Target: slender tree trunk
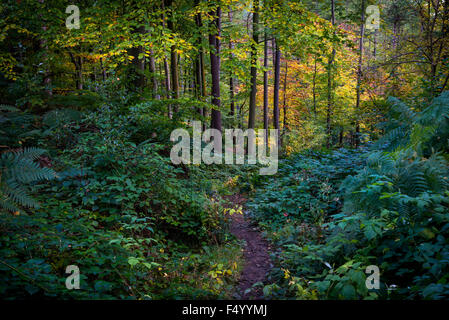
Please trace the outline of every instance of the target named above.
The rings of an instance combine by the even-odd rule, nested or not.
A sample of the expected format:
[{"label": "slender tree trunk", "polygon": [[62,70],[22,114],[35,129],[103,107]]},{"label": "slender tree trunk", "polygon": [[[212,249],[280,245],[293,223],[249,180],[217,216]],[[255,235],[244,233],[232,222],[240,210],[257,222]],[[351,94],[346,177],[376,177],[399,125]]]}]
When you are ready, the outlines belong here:
[{"label": "slender tree trunk", "polygon": [[[200,56],[200,63],[201,83],[201,94],[204,100],[205,98],[206,100],[207,92],[206,90],[207,86],[206,80],[205,65],[205,58],[204,49],[201,49]],[[206,107],[203,107],[203,117],[207,117],[208,115],[208,111]],[[203,130],[205,130],[205,128],[206,124],[204,122],[203,124]]]},{"label": "slender tree trunk", "polygon": [[[200,65],[200,61],[199,54],[198,54],[194,61],[194,90],[195,96],[198,100],[200,98],[201,94],[201,80]],[[201,116],[202,114],[202,109],[200,112]]]},{"label": "slender tree trunk", "polygon": [[154,98],[158,100],[160,99],[160,97],[158,93],[158,86],[156,74],[156,67],[155,62],[153,49],[150,49],[149,68],[149,70],[151,74],[151,81],[153,94],[153,98]]},{"label": "slender tree trunk", "polygon": [[257,84],[257,48],[258,38],[259,10],[259,0],[253,0],[253,11],[254,9],[253,16],[253,43],[251,47],[251,87],[249,107],[248,128],[255,129],[256,106]]},{"label": "slender tree trunk", "polygon": [[[131,74],[134,78],[133,83],[135,88],[139,90],[143,89],[145,85],[145,78],[144,74],[145,58],[143,57],[139,58],[139,55],[143,54],[144,50],[142,46],[138,46],[132,48],[128,50],[128,54],[133,57]],[[145,33],[145,26],[140,27],[131,29],[132,34],[138,34],[140,35]]]},{"label": "slender tree trunk", "polygon": [[[176,50],[176,45],[172,45],[170,49],[170,67],[172,86],[173,98],[178,100],[179,96],[179,81],[178,60],[178,56]],[[172,9],[173,1],[171,0],[164,0],[165,6],[170,8],[170,12],[169,16],[167,20],[167,26],[173,34],[174,33],[173,12],[173,7]],[[178,107],[179,106],[175,105],[174,112],[178,112]]]},{"label": "slender tree trunk", "polygon": [[288,69],[288,62],[289,61],[285,60],[285,70],[283,88],[283,117],[284,115],[283,122],[283,136],[288,129],[288,125],[287,108],[287,93],[286,95],[287,89]]},{"label": "slender tree trunk", "polygon": [[[196,83],[195,90],[198,98],[202,100],[206,97],[206,83],[204,65],[204,53],[203,44],[202,25],[203,27],[201,13],[197,13],[195,17],[195,21],[197,28],[198,32],[199,32],[197,40],[198,54],[195,60],[195,77]],[[198,113],[202,116],[207,117],[207,110],[204,106],[204,108],[198,108]],[[199,0],[195,0],[195,6],[199,6]],[[205,125],[203,122],[203,130],[205,130]]]},{"label": "slender tree trunk", "polygon": [[216,129],[221,131],[222,127],[221,126],[220,98],[220,63],[219,59],[220,47],[220,43],[218,37],[220,36],[221,20],[221,9],[219,6],[214,14],[215,18],[213,23],[214,29],[209,36],[209,43],[211,47],[210,54],[211,65],[212,85],[212,104],[217,107],[212,110],[211,117],[211,128]]},{"label": "slender tree trunk", "polygon": [[[333,46],[331,55],[328,62],[328,86],[327,91],[328,89],[327,96],[328,100],[327,109],[327,115],[326,119],[327,129],[327,148],[330,148],[331,142],[331,127],[333,107],[333,69],[332,71],[336,52]],[[334,0],[331,0],[331,20],[332,26],[335,26],[335,4]]]},{"label": "slender tree trunk", "polygon": [[[164,57],[164,67],[165,79],[166,97],[167,99],[171,99],[171,82],[169,66],[168,61],[166,57]],[[170,120],[173,116],[172,107],[170,103],[168,106],[168,117]]]},{"label": "slender tree trunk", "polygon": [[[171,85],[170,72],[170,68],[167,59],[167,58],[164,54],[164,58],[163,62],[164,66],[165,80],[166,98],[169,99],[171,98]],[[162,3],[162,12],[163,12],[161,17],[162,19],[162,25],[164,29],[165,27],[165,20],[166,22],[165,15],[165,0],[162,0],[161,5]],[[172,118],[173,114],[172,113],[172,107],[169,103],[168,108],[168,118]],[[165,50],[165,44],[164,46],[164,52]]]},{"label": "slender tree trunk", "polygon": [[[199,12],[195,17],[195,25],[196,23],[198,33],[196,41],[198,52],[194,62],[195,84],[195,96],[198,100],[201,97],[202,89],[201,90],[202,81],[201,77],[200,54],[202,46],[202,36],[200,28],[201,28],[201,25],[199,21],[200,17],[199,16]],[[198,0],[195,0],[195,6],[198,6],[199,2]],[[201,115],[203,115],[203,113],[202,109],[197,111]]]},{"label": "slender tree trunk", "polygon": [[102,73],[102,77],[103,81],[106,81],[107,76],[105,68],[103,64],[103,60],[104,59],[100,58],[100,66]]},{"label": "slender tree trunk", "polygon": [[[434,96],[435,90],[435,79],[436,75],[437,63],[434,58],[434,39],[433,39],[435,23],[437,18],[437,12],[433,14],[431,14],[431,8],[433,7],[435,11],[437,10],[437,5],[435,5],[433,1],[429,0],[428,1],[428,12],[429,22],[430,26],[428,31],[429,39],[428,45],[429,49],[430,65],[430,98],[431,100]],[[433,16],[433,19],[430,17]]]},{"label": "slender tree trunk", "polygon": [[[229,86],[230,94],[230,116],[234,116],[235,114],[235,103],[234,99],[235,91],[235,86],[233,74],[232,69],[230,72]],[[231,62],[234,58],[234,52],[233,54],[234,45],[232,40],[230,36],[229,43],[229,49],[231,53],[230,56]],[[229,23],[232,25],[233,18],[231,9],[228,14],[229,19]]]},{"label": "slender tree trunk", "polygon": [[316,119],[317,114],[316,95],[316,85],[317,67],[317,57],[315,53],[314,60],[314,64],[313,83],[312,87],[313,101],[313,108],[314,116]]},{"label": "slender tree trunk", "polygon": [[[196,99],[201,99],[202,95],[201,85],[202,85],[201,75],[200,58],[199,53],[198,55],[195,59],[194,64],[194,94]],[[203,116],[203,109],[201,108],[197,108],[197,113],[201,116]]]},{"label": "slender tree trunk", "polygon": [[82,57],[79,57],[75,56],[72,52],[69,52],[69,57],[70,55],[71,60],[75,67],[75,86],[77,90],[83,90],[83,79],[82,60],[83,62]]},{"label": "slender tree trunk", "polygon": [[373,50],[373,54],[374,58],[376,58],[377,52],[377,38],[378,30],[377,28],[374,32],[374,42],[373,46],[374,46]]},{"label": "slender tree trunk", "polygon": [[[47,40],[41,37],[40,42],[40,47],[43,51],[44,52],[43,59],[44,64],[43,64],[45,71],[44,69],[44,74],[43,83],[45,88],[45,92],[47,96],[52,96],[53,94],[52,87],[51,89],[52,80],[50,76],[49,66],[48,51],[48,47]],[[42,26],[42,30],[45,31],[47,30],[47,26],[45,24]],[[40,4],[44,4],[44,0],[38,0]],[[38,16],[42,19],[42,14]]]},{"label": "slender tree trunk", "polygon": [[83,59],[82,57],[78,57],[78,72],[77,77],[78,81],[78,85],[77,89],[79,90],[83,90]]},{"label": "slender tree trunk", "polygon": [[263,95],[264,93],[263,100],[263,118],[265,134],[265,144],[268,145],[268,106],[269,102],[268,81],[268,70],[267,72],[268,66],[268,37],[267,32],[265,29],[264,38],[264,67],[265,69],[263,73],[263,82],[264,90]]},{"label": "slender tree trunk", "polygon": [[[164,57],[164,63],[165,81],[165,85],[167,93],[166,92],[166,96],[169,100],[171,97],[171,83],[169,67],[168,63],[167,58]],[[171,116],[171,113],[170,114]]]},{"label": "slender tree trunk", "polygon": [[[171,57],[170,70],[172,82],[172,86],[173,96],[174,100],[179,98],[179,74],[178,63],[178,59],[175,46],[172,46],[171,51]],[[176,105],[175,108],[174,112],[177,112],[178,107]]]},{"label": "slender tree trunk", "polygon": [[[398,36],[399,25],[400,21],[395,20],[393,24],[393,38],[392,45],[393,43],[393,48],[392,50],[394,55],[396,55],[398,51],[399,35]],[[396,93],[399,88],[399,81],[398,76],[396,73],[396,67],[398,66],[393,65],[391,73],[391,76],[393,80],[392,91]]]},{"label": "slender tree trunk", "polygon": [[280,56],[281,54],[279,46],[276,40],[275,45],[275,50],[274,71],[274,82],[273,103],[273,116],[274,128],[278,130],[280,129],[279,124],[279,96],[280,74]]},{"label": "slender tree trunk", "polygon": [[[199,54],[198,55],[198,68],[197,72],[198,72],[197,76],[198,84],[200,95],[204,100],[207,96],[206,91],[207,83],[206,85],[205,62],[205,57],[203,43],[202,26],[203,26],[201,13],[196,14],[196,24],[198,29],[200,33],[198,41]],[[203,117],[207,117],[208,113],[207,109],[208,108],[204,107],[201,113]],[[202,130],[206,130],[206,125],[204,122]],[[196,5],[198,5],[200,1],[196,1]]]},{"label": "slender tree trunk", "polygon": [[[365,27],[365,0],[362,0],[361,17],[360,37],[359,46],[359,57],[357,75],[356,99],[356,114],[360,113],[360,104],[361,88],[362,74],[363,52],[363,46]],[[358,148],[360,141],[360,135],[359,137],[360,129],[359,118],[357,115],[356,121],[356,125],[355,132],[356,130],[355,143],[355,147]]]}]

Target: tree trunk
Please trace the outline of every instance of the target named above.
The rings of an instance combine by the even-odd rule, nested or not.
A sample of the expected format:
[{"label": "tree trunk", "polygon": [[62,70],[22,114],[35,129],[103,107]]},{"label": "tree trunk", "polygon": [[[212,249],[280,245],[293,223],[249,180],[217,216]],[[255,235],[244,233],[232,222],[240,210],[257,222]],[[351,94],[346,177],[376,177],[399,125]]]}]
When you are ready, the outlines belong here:
[{"label": "tree trunk", "polygon": [[104,59],[100,58],[100,66],[102,73],[102,77],[103,81],[106,81],[107,76],[105,68],[103,64],[103,60]]},{"label": "tree trunk", "polygon": [[[359,57],[357,75],[356,99],[356,114],[359,113],[360,109],[361,82],[362,78],[362,74],[363,52],[363,45],[365,26],[365,0],[362,0],[361,17],[360,37],[359,46],[359,52],[360,50]],[[356,128],[355,145],[356,149],[359,145],[360,141],[359,133],[360,133],[359,117],[357,115],[356,122]]]},{"label": "tree trunk", "polygon": [[[201,30],[203,25],[201,13],[196,14],[196,24],[199,31],[200,29],[200,33],[198,41],[199,55],[198,54],[197,77],[199,94],[204,100],[206,96],[206,85],[205,62],[205,57],[203,43],[203,39]],[[206,118],[208,114],[206,106],[202,110],[201,115]],[[204,122],[202,130],[206,130],[206,125]],[[195,4],[198,5],[200,1],[196,1]]]},{"label": "tree trunk", "polygon": [[274,72],[274,83],[273,104],[273,114],[274,128],[278,130],[279,130],[279,99],[280,65],[280,56],[281,54],[279,46],[276,40],[275,45],[275,51]]},{"label": "tree trunk", "polygon": [[[170,69],[172,85],[173,98],[178,100],[179,96],[179,81],[178,60],[178,56],[176,50],[176,45],[172,45],[170,49]],[[164,3],[165,7],[170,7],[170,13],[167,20],[167,26],[173,34],[174,33],[173,10],[172,6],[173,2],[172,0],[164,0],[165,4]],[[174,112],[178,112],[178,107],[179,106],[175,105]]]},{"label": "tree trunk", "polygon": [[79,90],[83,90],[83,59],[82,57],[78,57],[77,62],[78,60],[78,65],[77,76],[78,82],[77,89]]},{"label": "tree trunk", "polygon": [[253,17],[253,42],[251,48],[251,87],[249,107],[248,128],[253,129],[255,128],[256,106],[257,82],[257,51],[258,35],[259,13],[259,0],[253,0],[253,10],[254,8]]},{"label": "tree trunk", "polygon": [[315,53],[314,60],[314,65],[313,82],[312,88],[313,100],[313,108],[314,116],[316,119],[317,114],[316,101],[316,84],[317,66],[317,57]]},{"label": "tree trunk", "polygon": [[75,86],[77,90],[83,90],[83,80],[82,61],[83,63],[82,57],[79,57],[75,56],[72,52],[69,52],[69,57],[70,55],[71,60],[75,67]]},{"label": "tree trunk", "polygon": [[[199,55],[195,58],[194,65],[194,94],[196,99],[201,99],[202,95],[202,91],[201,87],[202,85],[200,59],[200,55],[198,54]],[[203,116],[203,109],[201,108],[197,108],[197,113],[201,116]]]},{"label": "tree trunk", "polygon": [[[41,37],[40,42],[40,47],[44,52],[43,58],[44,74],[43,83],[45,88],[45,92],[47,96],[52,96],[53,92],[51,86],[52,80],[50,76],[49,66],[48,51],[48,47],[47,40]],[[47,30],[47,26],[45,24],[42,26],[42,30],[45,31]],[[44,4],[44,0],[38,0],[40,4]],[[41,18],[42,18],[40,14],[39,16]]]},{"label": "tree trunk", "polygon": [[212,110],[211,117],[211,128],[216,129],[221,131],[221,123],[220,100],[220,63],[219,59],[220,47],[220,42],[217,36],[220,37],[221,19],[221,9],[219,6],[214,14],[213,12],[213,16],[215,16],[213,23],[215,29],[209,36],[209,43],[211,48],[210,53],[211,66],[212,84],[212,104],[217,107]]},{"label": "tree trunk", "polygon": [[287,105],[287,97],[286,93],[287,89],[288,67],[288,63],[286,59],[285,62],[285,70],[283,88],[283,117],[284,115],[283,122],[283,136],[288,128]]},{"label": "tree trunk", "polygon": [[265,144],[268,145],[268,106],[269,102],[268,81],[268,71],[267,73],[268,65],[268,39],[267,32],[265,29],[264,38],[264,67],[265,69],[263,73],[263,82],[264,90],[263,95],[264,93],[263,100],[263,118],[265,134]]},{"label": "tree trunk", "polygon": [[374,32],[373,47],[374,47],[373,50],[373,55],[375,59],[377,55],[377,38],[378,30],[377,28]]},{"label": "tree trunk", "polygon": [[[327,109],[327,115],[326,119],[327,129],[327,148],[330,148],[331,142],[331,126],[333,107],[333,91],[332,93],[333,87],[333,64],[335,57],[336,52],[333,46],[331,55],[328,62],[328,85],[327,83],[328,89],[327,95],[328,100]],[[334,0],[331,0],[331,20],[332,26],[335,26],[335,4]]]},{"label": "tree trunk", "polygon": [[[167,59],[167,58],[164,54],[164,61],[163,59],[164,66],[165,80],[166,98],[169,99],[171,98],[171,85],[170,72],[170,68]],[[165,27],[165,0],[162,0],[162,17],[161,15],[162,21],[162,25],[164,29]],[[168,118],[172,119],[172,108],[170,104],[168,106]],[[165,44],[164,46],[164,52],[165,50]]]},{"label": "tree trunk", "polygon": [[165,78],[166,96],[169,100],[171,97],[171,93],[170,95],[171,89],[171,83],[169,67],[168,62],[166,57],[164,57],[164,66]]},{"label": "tree trunk", "polygon": [[151,80],[153,95],[154,98],[158,100],[160,99],[160,97],[158,93],[158,86],[156,74],[156,67],[155,62],[153,49],[150,49],[149,70],[151,74]]},{"label": "tree trunk", "polygon": [[[139,58],[139,54],[143,54],[144,51],[142,46],[137,46],[129,49],[129,55],[133,56],[132,65],[133,69],[131,72],[134,78],[134,87],[140,90],[144,88],[145,84],[144,67],[145,63],[145,58],[143,57]],[[145,28],[146,27],[142,26],[137,28],[133,28],[132,33],[135,34],[141,34],[145,33]]]},{"label": "tree trunk", "polygon": [[[166,57],[164,57],[164,65],[165,79],[166,97],[168,99],[172,98],[171,97],[171,83],[169,67],[168,62]],[[168,105],[168,118],[171,119],[173,115],[171,105]]]},{"label": "tree trunk", "polygon": [[[233,74],[232,69],[230,72],[229,86],[230,98],[230,116],[234,116],[235,114],[235,103],[234,99],[235,93],[235,86]],[[234,45],[230,36],[229,43],[229,49],[231,53],[230,57],[231,62],[234,58],[234,52],[233,54]],[[229,19],[229,23],[232,25],[233,18],[232,15],[232,11],[230,10],[228,14]]]}]

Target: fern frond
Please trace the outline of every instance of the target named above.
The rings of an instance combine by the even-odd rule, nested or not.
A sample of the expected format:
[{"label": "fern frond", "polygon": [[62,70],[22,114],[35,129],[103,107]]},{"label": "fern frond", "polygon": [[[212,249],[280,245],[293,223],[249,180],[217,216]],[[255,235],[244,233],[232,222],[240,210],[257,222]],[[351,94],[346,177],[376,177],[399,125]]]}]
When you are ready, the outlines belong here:
[{"label": "fern frond", "polygon": [[29,196],[27,194],[28,191],[26,187],[16,182],[12,181],[8,181],[2,185],[0,189],[2,193],[8,200],[8,198],[14,203],[16,203],[22,206],[29,207],[33,207],[37,208],[38,206],[37,202]]},{"label": "fern frond", "polygon": [[17,209],[16,204],[26,207],[38,207],[37,202],[28,195],[27,184],[38,181],[52,179],[56,177],[56,173],[51,168],[41,168],[34,160],[38,159],[46,150],[35,148],[27,148],[22,150],[2,153],[0,157],[0,199],[1,197],[0,206],[11,211]]},{"label": "fern frond", "polygon": [[18,112],[21,111],[17,108],[9,105],[1,104],[0,105],[0,111],[14,112]]}]

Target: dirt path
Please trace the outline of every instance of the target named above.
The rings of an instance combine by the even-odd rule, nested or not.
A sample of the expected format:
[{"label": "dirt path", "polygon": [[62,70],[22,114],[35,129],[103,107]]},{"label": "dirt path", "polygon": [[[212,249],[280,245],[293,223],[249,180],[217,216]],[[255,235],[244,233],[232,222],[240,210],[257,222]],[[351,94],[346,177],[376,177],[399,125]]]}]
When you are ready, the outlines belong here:
[{"label": "dirt path", "polygon": [[[262,285],[252,289],[252,287],[255,283],[260,282],[266,283],[266,278],[267,274],[271,268],[271,263],[269,255],[269,246],[268,241],[264,240],[260,231],[246,216],[239,214],[233,214],[230,231],[240,240],[244,240],[244,266],[235,295],[239,299],[263,299]],[[230,201],[236,206],[240,206],[244,207],[246,200],[243,196],[236,194],[225,198]],[[251,291],[245,293],[249,288]]]}]

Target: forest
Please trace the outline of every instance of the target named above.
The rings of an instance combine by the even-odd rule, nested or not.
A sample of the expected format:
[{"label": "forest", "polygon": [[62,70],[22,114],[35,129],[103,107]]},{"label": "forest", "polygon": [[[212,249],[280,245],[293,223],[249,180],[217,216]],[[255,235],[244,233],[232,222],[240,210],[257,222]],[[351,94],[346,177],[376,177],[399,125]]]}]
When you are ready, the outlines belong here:
[{"label": "forest", "polygon": [[[447,300],[449,294],[449,1],[443,0],[2,0],[0,4],[0,296],[2,300],[117,300]],[[275,172],[263,174],[266,163],[250,160],[254,149],[266,151],[275,165]],[[225,134],[230,129],[247,133],[247,139]],[[235,155],[243,161],[214,161]],[[179,150],[179,136],[186,141],[185,148]]]}]

